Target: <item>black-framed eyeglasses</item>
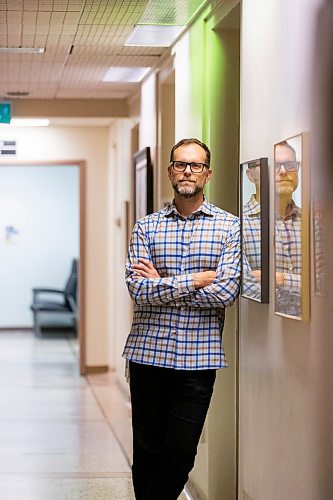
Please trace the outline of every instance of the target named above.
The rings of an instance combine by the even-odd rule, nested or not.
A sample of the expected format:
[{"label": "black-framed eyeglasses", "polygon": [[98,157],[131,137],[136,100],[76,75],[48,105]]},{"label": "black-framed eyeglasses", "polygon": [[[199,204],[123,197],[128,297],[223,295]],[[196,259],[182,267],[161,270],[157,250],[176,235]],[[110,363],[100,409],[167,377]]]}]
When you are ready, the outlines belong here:
[{"label": "black-framed eyeglasses", "polygon": [[276,173],[279,173],[281,169],[282,165],[286,171],[289,172],[298,171],[300,166],[300,162],[298,161],[288,161],[284,162],[275,162],[275,169]]},{"label": "black-framed eyeglasses", "polygon": [[194,162],[174,161],[176,160],[170,162],[175,172],[181,173],[185,171],[188,165],[190,168],[191,172],[197,174],[202,173],[205,167],[208,169],[210,167],[206,164],[204,163]]}]

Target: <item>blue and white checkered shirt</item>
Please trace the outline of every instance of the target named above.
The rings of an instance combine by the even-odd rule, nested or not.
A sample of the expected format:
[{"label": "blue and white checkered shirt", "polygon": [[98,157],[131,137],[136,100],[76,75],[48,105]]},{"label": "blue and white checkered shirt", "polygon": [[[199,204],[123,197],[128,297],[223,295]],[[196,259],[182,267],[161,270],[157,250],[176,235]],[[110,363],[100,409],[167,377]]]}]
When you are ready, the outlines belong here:
[{"label": "blue and white checkered shirt", "polygon": [[[139,220],[134,227],[126,265],[126,282],[131,296],[135,303],[134,316],[131,331],[127,339],[123,355],[128,360],[140,363],[177,369],[195,370],[220,368],[227,366],[222,344],[222,334],[226,307],[232,305],[239,293],[240,270],[240,242],[238,218],[204,200],[200,208],[186,218],[180,215],[173,204],[157,212]],[[138,263],[139,258],[149,259],[159,274],[161,278],[134,278],[133,264]],[[193,273],[209,270],[216,270],[217,276],[213,283],[203,288],[194,289]]]},{"label": "blue and white checkered shirt", "polygon": [[257,201],[253,193],[248,202],[243,207],[243,248],[250,266],[252,270],[261,270],[261,209],[260,205]]},{"label": "blue and white checkered shirt", "polygon": [[287,215],[283,218],[276,214],[275,225],[275,268],[277,272],[282,272],[284,279],[284,285],[276,290],[276,312],[283,313],[292,316],[301,316],[301,292],[302,270],[301,232],[302,228],[302,222],[301,209],[292,201],[288,208]]},{"label": "blue and white checkered shirt", "polygon": [[260,205],[257,201],[254,194],[252,194],[249,200],[243,207],[243,225],[242,229],[243,255],[243,286],[242,293],[247,297],[259,300],[261,299],[261,287],[257,280],[253,276],[251,271],[261,270],[261,209]]}]

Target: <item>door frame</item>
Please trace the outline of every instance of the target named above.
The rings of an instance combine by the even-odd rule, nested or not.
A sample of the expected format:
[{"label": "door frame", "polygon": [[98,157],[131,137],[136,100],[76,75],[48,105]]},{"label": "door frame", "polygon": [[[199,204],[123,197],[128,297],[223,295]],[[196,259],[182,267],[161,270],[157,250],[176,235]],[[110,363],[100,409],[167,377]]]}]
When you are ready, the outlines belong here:
[{"label": "door frame", "polygon": [[[170,54],[159,68],[156,79],[156,97],[157,119],[157,127],[156,131],[157,141],[157,146],[156,164],[154,179],[154,210],[158,210],[162,208],[167,201],[171,202],[173,198],[173,191],[170,185],[170,194],[167,200],[162,195],[162,187],[165,182],[166,169],[169,161],[169,154],[171,149],[175,143],[175,77],[174,56]],[[171,108],[169,102],[166,105],[165,95],[166,89],[173,87],[173,108]],[[169,181],[166,185],[169,186]]]},{"label": "door frame", "polygon": [[77,330],[79,342],[79,363],[80,375],[86,375],[87,371],[86,360],[86,287],[85,279],[86,259],[86,161],[82,160],[52,161],[18,161],[7,159],[0,160],[0,167],[8,167],[25,166],[29,167],[34,166],[77,166],[79,170],[79,254],[78,279],[79,314]]}]

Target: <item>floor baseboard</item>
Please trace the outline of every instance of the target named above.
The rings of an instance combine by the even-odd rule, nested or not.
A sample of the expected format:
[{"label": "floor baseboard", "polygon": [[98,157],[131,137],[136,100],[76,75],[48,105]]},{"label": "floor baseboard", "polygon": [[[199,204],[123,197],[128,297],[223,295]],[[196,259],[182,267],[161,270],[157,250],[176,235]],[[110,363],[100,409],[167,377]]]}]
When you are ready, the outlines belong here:
[{"label": "floor baseboard", "polygon": [[106,365],[102,365],[100,366],[87,366],[86,369],[86,375],[96,374],[100,374],[108,372],[108,366]]},{"label": "floor baseboard", "polygon": [[0,332],[13,331],[31,332],[33,331],[33,328],[31,327],[0,327]]}]

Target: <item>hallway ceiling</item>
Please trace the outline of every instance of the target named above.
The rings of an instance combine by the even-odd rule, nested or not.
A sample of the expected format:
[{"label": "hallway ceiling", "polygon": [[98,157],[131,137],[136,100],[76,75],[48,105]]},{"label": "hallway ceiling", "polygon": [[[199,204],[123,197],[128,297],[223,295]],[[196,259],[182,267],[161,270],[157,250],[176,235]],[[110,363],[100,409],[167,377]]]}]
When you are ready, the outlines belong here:
[{"label": "hallway ceiling", "polygon": [[[125,99],[138,90],[140,83],[107,83],[102,80],[109,66],[153,67],[158,63],[161,57],[168,49],[164,47],[137,47],[123,46],[126,40],[138,21],[147,22],[145,16],[162,24],[165,18],[169,24],[179,24],[179,12],[189,20],[190,15],[204,2],[192,0],[179,0],[171,2],[135,0],[0,0],[0,99],[19,98],[23,99]],[[12,53],[3,52],[3,48],[45,47],[45,53],[40,54]],[[155,10],[147,14],[146,6],[155,3]],[[156,7],[160,12],[161,16],[156,15]]]}]

